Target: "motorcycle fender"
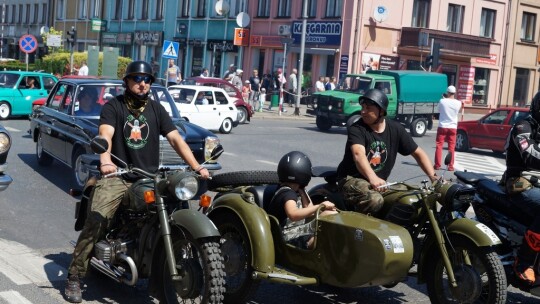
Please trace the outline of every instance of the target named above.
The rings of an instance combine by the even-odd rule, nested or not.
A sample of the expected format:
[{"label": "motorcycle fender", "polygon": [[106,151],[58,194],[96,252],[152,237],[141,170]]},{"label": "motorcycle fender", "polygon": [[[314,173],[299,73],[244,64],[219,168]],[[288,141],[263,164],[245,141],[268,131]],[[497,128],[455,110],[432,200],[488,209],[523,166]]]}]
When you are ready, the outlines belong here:
[{"label": "motorcycle fender", "polygon": [[272,233],[268,216],[264,210],[255,204],[248,203],[242,199],[241,194],[230,193],[222,196],[215,200],[208,212],[208,216],[212,219],[220,216],[220,214],[230,212],[234,213],[243,224],[249,238],[252,256],[252,267],[258,271],[269,272],[273,270],[275,263],[275,251]]},{"label": "motorcycle fender", "polygon": [[498,245],[503,244],[498,237],[489,227],[482,223],[466,218],[461,218],[454,220],[451,224],[446,227],[448,234],[458,234],[463,236],[467,238],[473,242],[479,247],[485,247]]},{"label": "motorcycle fender", "polygon": [[173,223],[170,224],[175,224],[182,227],[186,230],[196,239],[208,237],[219,237],[220,233],[214,224],[208,217],[201,213],[193,210],[187,209],[183,209],[175,212],[171,216]]}]

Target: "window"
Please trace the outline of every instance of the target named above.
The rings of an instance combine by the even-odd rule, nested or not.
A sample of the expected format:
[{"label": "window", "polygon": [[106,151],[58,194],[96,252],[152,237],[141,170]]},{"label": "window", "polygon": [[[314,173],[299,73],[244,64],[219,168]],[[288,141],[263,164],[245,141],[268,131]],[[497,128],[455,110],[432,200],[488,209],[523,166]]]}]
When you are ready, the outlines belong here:
[{"label": "window", "polygon": [[236,18],[237,15],[241,12],[247,12],[247,7],[245,1],[246,0],[229,0],[230,9],[229,16],[229,17]]},{"label": "window", "polygon": [[493,38],[495,22],[496,11],[494,10],[483,8],[481,13],[480,30],[480,36],[482,37]]},{"label": "window", "polygon": [[129,20],[133,20],[135,17],[135,0],[128,0],[128,12],[127,19]]},{"label": "window", "polygon": [[11,23],[15,23],[17,22],[16,15],[16,5],[12,5],[11,21]]},{"label": "window", "polygon": [[535,32],[536,14],[529,13],[524,11],[523,15],[521,29],[521,39],[523,40],[530,41],[534,41],[535,37]]},{"label": "window", "polygon": [[40,24],[46,24],[48,19],[47,18],[48,11],[47,10],[47,5],[48,4],[44,3],[42,5],[42,10],[40,16]]},{"label": "window", "polygon": [[189,16],[190,4],[191,1],[189,0],[179,0],[178,3],[178,10],[179,8],[178,16],[181,17],[187,17]]},{"label": "window", "polygon": [[114,16],[113,19],[116,20],[121,20],[122,18],[122,10],[123,0],[115,0],[114,12]]},{"label": "window", "polygon": [[289,0],[279,0],[278,4],[278,8],[277,17],[288,17],[290,18],[291,5],[291,1]]},{"label": "window", "polygon": [[307,6],[307,16],[308,18],[312,18],[316,17],[317,0],[303,0],[302,5],[301,16],[303,13],[304,1],[306,1],[308,2]]},{"label": "window", "polygon": [[20,4],[18,10],[18,18],[17,22],[20,23],[24,22],[23,21],[23,12],[24,8],[23,4]]},{"label": "window", "polygon": [[270,15],[270,1],[272,0],[258,0],[257,17],[269,17]]},{"label": "window", "polygon": [[26,4],[25,17],[24,19],[26,24],[30,24],[31,9],[31,5],[30,4]]},{"label": "window", "polygon": [[90,15],[93,18],[99,18],[101,15],[101,0],[91,0]]},{"label": "window", "polygon": [[9,15],[9,6],[7,5],[2,5],[2,6],[5,10],[5,12],[3,12],[2,19],[2,23],[8,23],[10,22]]},{"label": "window", "polygon": [[343,2],[342,0],[327,0],[326,11],[326,17],[333,17],[333,18],[337,17],[341,17],[342,6]]},{"label": "window", "polygon": [[146,20],[148,19],[149,1],[150,0],[142,0],[141,10],[140,19],[142,20]]},{"label": "window", "polygon": [[204,17],[206,16],[205,11],[206,13],[206,0],[198,0],[197,8],[197,12],[196,16],[199,17]]},{"label": "window", "polygon": [[464,11],[465,7],[461,5],[451,4],[449,4],[449,6],[447,18],[447,31],[451,32],[462,33],[463,23]]},{"label": "window", "polygon": [[413,6],[413,12],[411,26],[414,27],[427,28],[429,27],[430,5],[431,0],[415,0]]},{"label": "window", "polygon": [[34,3],[33,16],[32,20],[34,24],[38,24],[39,8],[39,4],[36,3],[35,5]]},{"label": "window", "polygon": [[155,18],[153,19],[158,20],[162,20],[163,18],[163,4],[164,6],[163,0],[157,0],[156,3]]},{"label": "window", "polygon": [[87,0],[80,0],[79,3],[79,19],[87,19],[88,17],[88,5]]},{"label": "window", "polygon": [[521,68],[516,68],[516,75],[514,87],[513,101],[515,106],[522,106],[526,105],[527,101],[527,94],[529,83],[529,70]]}]

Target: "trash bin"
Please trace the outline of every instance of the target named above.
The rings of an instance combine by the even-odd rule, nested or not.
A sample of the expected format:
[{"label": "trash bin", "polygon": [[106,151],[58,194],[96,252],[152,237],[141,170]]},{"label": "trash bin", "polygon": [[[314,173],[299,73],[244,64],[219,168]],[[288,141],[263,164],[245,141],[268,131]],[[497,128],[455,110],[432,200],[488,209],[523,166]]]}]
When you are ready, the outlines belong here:
[{"label": "trash bin", "polygon": [[271,105],[272,107],[276,107],[279,106],[279,91],[275,91],[271,93]]}]

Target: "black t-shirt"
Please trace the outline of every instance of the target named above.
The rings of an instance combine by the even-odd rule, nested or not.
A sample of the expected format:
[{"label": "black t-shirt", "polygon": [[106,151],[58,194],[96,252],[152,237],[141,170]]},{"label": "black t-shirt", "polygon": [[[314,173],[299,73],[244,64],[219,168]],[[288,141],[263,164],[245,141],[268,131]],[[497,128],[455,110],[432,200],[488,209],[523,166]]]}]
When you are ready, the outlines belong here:
[{"label": "black t-shirt", "polygon": [[290,200],[298,201],[298,195],[295,191],[288,187],[281,186],[276,193],[269,204],[267,210],[268,214],[272,215],[278,219],[282,228],[286,224],[287,216],[285,210],[285,203]]},{"label": "black t-shirt", "polygon": [[[100,118],[100,125],[104,124],[111,125],[115,129],[112,141],[111,153],[115,155],[130,165],[132,165],[148,172],[156,172],[159,166],[160,135],[166,136],[170,132],[176,129],[168,113],[162,105],[154,101],[150,100],[142,113],[136,118],[127,108],[124,102],[124,96],[117,96],[103,106]],[[122,165],[112,157],[112,161],[118,166],[122,167]],[[132,179],[136,176],[126,176],[127,179]]]},{"label": "black t-shirt", "polygon": [[254,91],[259,91],[260,81],[259,77],[257,76],[251,76],[249,79],[251,85],[251,89]]},{"label": "black t-shirt", "polygon": [[402,155],[409,155],[415,151],[418,146],[400,123],[386,118],[386,127],[383,133],[376,133],[360,119],[349,128],[348,136],[343,159],[339,165],[337,171],[340,178],[346,177],[348,175],[368,179],[358,171],[354,162],[351,147],[354,144],[359,144],[365,147],[367,159],[375,173],[382,179],[386,180],[391,173],[393,167],[398,153]]}]

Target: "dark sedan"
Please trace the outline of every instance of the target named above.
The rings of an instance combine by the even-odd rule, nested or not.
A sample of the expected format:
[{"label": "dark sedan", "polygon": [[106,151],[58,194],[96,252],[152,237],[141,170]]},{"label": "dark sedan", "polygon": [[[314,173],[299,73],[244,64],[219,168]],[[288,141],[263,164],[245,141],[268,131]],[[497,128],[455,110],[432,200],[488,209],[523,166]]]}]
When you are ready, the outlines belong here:
[{"label": "dark sedan", "polygon": [[470,121],[462,121],[458,122],[456,143],[455,150],[464,152],[472,148],[488,149],[498,153],[503,153],[507,137],[513,124],[529,115],[529,107],[502,107],[484,116],[478,120]]},{"label": "dark sedan", "polygon": [[12,178],[6,173],[7,169],[7,158],[11,145],[11,137],[9,133],[4,126],[0,125],[0,191],[4,190],[12,183]]},{"label": "dark sedan", "polygon": [[[77,187],[83,187],[88,177],[86,167],[82,165],[83,155],[92,153],[88,143],[89,139],[97,135],[99,116],[102,106],[117,95],[122,94],[124,90],[121,80],[85,79],[62,79],[56,84],[44,105],[35,109],[30,117],[30,132],[36,145],[36,154],[39,165],[47,166],[56,160],[72,168]],[[188,144],[199,162],[201,163],[208,159],[213,148],[219,144],[218,137],[205,129],[190,123],[182,119],[176,107],[172,98],[165,87],[153,84],[150,96],[153,102],[160,102],[169,112],[181,135]],[[166,138],[162,137],[161,144],[160,165],[173,168],[187,168],[186,164],[176,153],[170,145]],[[209,162],[204,166],[211,170],[221,170],[221,165],[216,162]],[[83,103],[88,93],[92,98],[92,103],[89,107]]]}]

